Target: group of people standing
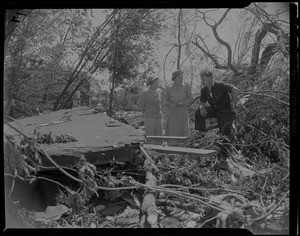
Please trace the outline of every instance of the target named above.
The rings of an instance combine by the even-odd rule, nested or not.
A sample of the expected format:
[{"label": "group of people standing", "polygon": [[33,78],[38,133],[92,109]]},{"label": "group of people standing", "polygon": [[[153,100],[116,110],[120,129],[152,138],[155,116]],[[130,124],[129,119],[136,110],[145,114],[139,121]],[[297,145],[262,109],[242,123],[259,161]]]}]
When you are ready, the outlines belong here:
[{"label": "group of people standing", "polygon": [[[195,114],[195,129],[200,131],[200,134],[204,137],[206,133],[206,129],[205,118],[217,118],[219,128],[220,132],[231,140],[231,132],[232,124],[236,116],[236,109],[237,95],[238,91],[236,87],[226,83],[214,81],[213,74],[210,70],[205,70],[200,73],[200,75],[202,86],[200,98],[200,104]],[[189,123],[188,106],[193,100],[193,98],[190,85],[187,83],[183,83],[183,71],[177,70],[172,75],[173,84],[166,88],[167,120],[164,136],[171,136],[188,137],[185,142],[186,144],[189,139]],[[150,77],[148,80],[148,87],[141,92],[140,103],[140,108],[144,115],[145,133],[149,136],[162,136],[163,134],[161,108],[160,109],[161,99],[161,94],[157,91],[159,77],[154,78]],[[167,142],[169,146],[177,145],[179,141],[171,140]]]}]

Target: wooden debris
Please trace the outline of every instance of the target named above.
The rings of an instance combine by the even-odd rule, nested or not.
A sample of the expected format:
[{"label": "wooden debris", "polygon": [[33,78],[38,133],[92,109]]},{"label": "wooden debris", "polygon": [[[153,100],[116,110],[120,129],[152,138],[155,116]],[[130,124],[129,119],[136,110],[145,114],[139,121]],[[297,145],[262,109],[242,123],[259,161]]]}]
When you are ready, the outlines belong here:
[{"label": "wooden debris", "polygon": [[165,140],[169,139],[180,140],[185,140],[189,137],[183,136],[152,136],[148,135],[147,137],[146,135],[146,138],[157,139],[164,139],[162,140],[167,139]]},{"label": "wooden debris", "polygon": [[151,149],[160,152],[168,153],[187,154],[191,154],[203,157],[207,157],[213,155],[217,153],[217,151],[215,150],[200,149],[188,148],[180,147],[168,146],[152,145],[144,144],[143,146],[148,149]]}]

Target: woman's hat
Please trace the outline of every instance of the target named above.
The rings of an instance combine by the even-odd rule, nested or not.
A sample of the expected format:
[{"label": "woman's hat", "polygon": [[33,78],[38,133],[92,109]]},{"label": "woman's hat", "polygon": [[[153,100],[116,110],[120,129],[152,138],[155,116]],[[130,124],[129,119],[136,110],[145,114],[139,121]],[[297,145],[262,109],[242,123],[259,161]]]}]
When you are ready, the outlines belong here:
[{"label": "woman's hat", "polygon": [[149,77],[147,80],[147,84],[150,85],[148,84],[153,84],[155,81],[159,79],[159,77]]},{"label": "woman's hat", "polygon": [[183,71],[182,70],[178,70],[172,73],[172,78],[171,78],[174,82],[175,79],[183,74]]}]

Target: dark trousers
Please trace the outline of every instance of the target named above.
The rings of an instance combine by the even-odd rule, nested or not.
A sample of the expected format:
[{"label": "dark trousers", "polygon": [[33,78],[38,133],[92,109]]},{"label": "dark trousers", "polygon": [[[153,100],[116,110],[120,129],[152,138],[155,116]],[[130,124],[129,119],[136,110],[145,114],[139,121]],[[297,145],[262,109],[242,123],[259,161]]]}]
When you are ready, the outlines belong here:
[{"label": "dark trousers", "polygon": [[[205,119],[208,118],[217,118],[218,125],[220,132],[228,138],[230,143],[232,140],[232,124],[236,116],[237,115],[230,110],[232,109],[227,109],[219,111],[216,111],[209,106],[205,107],[207,113],[206,117],[203,117],[200,113],[200,109],[198,108],[195,114],[195,129],[201,131],[206,132],[206,126]],[[226,160],[230,152],[231,148],[230,144],[225,144],[229,142],[225,139],[223,139],[222,142],[223,144],[219,147],[222,155],[221,156],[222,159]]]},{"label": "dark trousers", "polygon": [[200,109],[198,108],[195,114],[195,129],[201,131],[206,132],[206,126],[205,119],[208,118],[216,118],[217,120],[219,129],[221,133],[222,134],[226,136],[231,140],[232,138],[232,134],[231,132],[232,128],[232,124],[236,116],[236,114],[232,112],[230,108],[225,110],[217,111],[216,111],[210,107],[212,106],[206,106],[205,108],[207,112],[207,116],[203,117],[200,113]]}]

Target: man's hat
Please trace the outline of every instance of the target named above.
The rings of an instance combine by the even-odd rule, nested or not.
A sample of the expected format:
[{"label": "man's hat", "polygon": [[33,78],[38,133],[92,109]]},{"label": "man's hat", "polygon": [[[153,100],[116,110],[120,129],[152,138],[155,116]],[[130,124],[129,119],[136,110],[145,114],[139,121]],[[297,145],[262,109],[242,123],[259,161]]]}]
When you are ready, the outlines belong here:
[{"label": "man's hat", "polygon": [[174,82],[175,79],[183,74],[183,71],[182,70],[178,70],[172,73],[172,78],[171,78]]},{"label": "man's hat", "polygon": [[148,77],[147,82],[148,86],[149,84],[153,84],[156,80],[160,79],[157,77]]}]

